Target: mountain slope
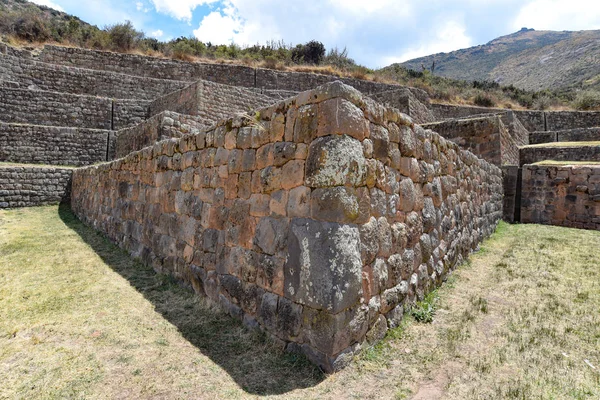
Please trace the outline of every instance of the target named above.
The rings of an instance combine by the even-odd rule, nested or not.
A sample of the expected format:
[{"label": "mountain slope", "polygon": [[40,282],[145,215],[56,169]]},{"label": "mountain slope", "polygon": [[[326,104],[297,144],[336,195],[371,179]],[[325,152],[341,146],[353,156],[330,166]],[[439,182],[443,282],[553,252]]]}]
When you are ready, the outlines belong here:
[{"label": "mountain slope", "polygon": [[600,89],[600,30],[571,32],[539,31],[523,29],[521,31],[505,36],[500,37],[486,44],[448,53],[441,53],[411,60],[400,64],[404,67],[420,71],[423,67],[430,69],[435,60],[434,74],[457,79],[470,80],[486,80],[495,81],[503,85],[510,85],[529,90],[586,88],[593,89]]}]

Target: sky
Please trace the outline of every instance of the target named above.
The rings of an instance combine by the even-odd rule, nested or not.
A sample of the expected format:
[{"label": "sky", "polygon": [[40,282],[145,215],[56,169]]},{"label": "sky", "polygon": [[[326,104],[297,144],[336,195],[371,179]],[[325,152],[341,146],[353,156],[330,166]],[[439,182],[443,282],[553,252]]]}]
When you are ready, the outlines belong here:
[{"label": "sky", "polygon": [[600,0],[437,0],[310,0],[296,1],[272,0],[34,0],[34,2],[67,12],[101,28],[128,20],[147,35],[165,41],[182,36],[193,37],[215,44],[228,44],[233,42],[242,46],[276,40],[295,45],[313,40],[321,41],[327,48],[348,49],[349,55],[358,63],[371,68],[378,68],[426,55],[460,49],[486,43],[500,36],[515,32],[524,27],[540,30],[577,30],[600,29]]}]

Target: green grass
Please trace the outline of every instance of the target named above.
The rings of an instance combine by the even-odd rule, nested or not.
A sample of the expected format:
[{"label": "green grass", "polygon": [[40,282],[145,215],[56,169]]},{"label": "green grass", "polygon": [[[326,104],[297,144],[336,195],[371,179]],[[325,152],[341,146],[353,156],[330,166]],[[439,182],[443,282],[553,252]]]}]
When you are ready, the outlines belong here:
[{"label": "green grass", "polygon": [[172,280],[131,260],[127,255],[75,219],[66,208],[44,207],[0,211],[0,398],[237,398],[350,399],[413,398],[484,399],[600,399],[600,267],[598,261],[600,232],[535,225],[499,225],[496,233],[451,276],[446,283],[419,304],[431,323],[420,323],[410,314],[376,346],[366,346],[347,369],[325,378],[302,357],[283,353],[261,333],[249,330]]},{"label": "green grass", "polygon": [[532,148],[555,147],[573,147],[600,146],[600,141],[582,141],[580,142],[556,142],[536,144],[528,145],[520,147],[522,148]]},{"label": "green grass", "polygon": [[544,160],[531,164],[534,165],[554,165],[558,166],[577,165],[589,165],[593,166],[600,165],[600,162],[588,161],[564,161],[548,160]]}]

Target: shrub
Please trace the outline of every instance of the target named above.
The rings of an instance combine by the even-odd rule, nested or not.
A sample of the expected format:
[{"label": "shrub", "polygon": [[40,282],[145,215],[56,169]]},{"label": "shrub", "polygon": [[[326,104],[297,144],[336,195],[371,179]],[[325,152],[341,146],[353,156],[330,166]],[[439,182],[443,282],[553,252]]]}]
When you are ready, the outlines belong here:
[{"label": "shrub", "polygon": [[482,94],[480,93],[475,96],[473,100],[473,103],[478,106],[485,107],[493,107],[495,106],[495,102],[492,98],[492,97],[486,94]]},{"label": "shrub", "polygon": [[130,20],[124,23],[108,26],[105,30],[107,31],[110,42],[111,49],[118,51],[125,52],[133,49],[137,42],[143,38],[143,33],[135,30]]},{"label": "shrub", "polygon": [[291,54],[291,59],[297,64],[301,64],[303,63],[319,65],[325,56],[325,49],[324,45],[320,42],[313,40],[303,45],[298,45],[292,49]]},{"label": "shrub", "polygon": [[39,42],[47,41],[51,36],[51,31],[41,19],[40,17],[32,13],[25,13],[15,21],[14,30],[15,34],[20,38],[32,42],[36,41]]},{"label": "shrub", "polygon": [[533,102],[533,108],[539,110],[547,110],[552,104],[552,100],[549,96],[543,95],[539,97]]},{"label": "shrub", "polygon": [[194,49],[188,42],[184,41],[180,41],[175,44],[172,49],[172,54],[173,58],[185,61],[192,61],[194,53]]},{"label": "shrub", "polygon": [[590,91],[585,91],[578,94],[574,102],[574,107],[578,110],[591,110],[600,109],[600,92]]},{"label": "shrub", "polygon": [[278,69],[278,59],[273,56],[268,56],[264,58],[264,67],[270,69]]}]

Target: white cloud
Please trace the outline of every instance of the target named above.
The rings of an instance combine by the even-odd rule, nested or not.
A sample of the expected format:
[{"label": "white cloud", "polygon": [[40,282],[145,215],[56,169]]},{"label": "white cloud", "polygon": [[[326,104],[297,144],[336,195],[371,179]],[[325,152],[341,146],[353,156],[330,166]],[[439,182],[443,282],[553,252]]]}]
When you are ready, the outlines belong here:
[{"label": "white cloud", "polygon": [[384,57],[383,61],[385,65],[398,62],[401,62],[420,57],[443,52],[448,52],[472,46],[472,40],[466,33],[466,29],[464,25],[456,21],[449,20],[438,28],[434,36],[430,37],[425,41],[420,43],[417,47],[412,47],[407,49],[399,56]]},{"label": "white cloud", "polygon": [[600,1],[594,0],[535,0],[522,7],[512,25],[512,29],[517,30],[523,27],[532,28],[539,30],[575,30],[600,29]]},{"label": "white cloud", "polygon": [[164,34],[165,33],[161,30],[159,29],[150,33],[150,36],[158,39],[162,37]]},{"label": "white cloud", "polygon": [[62,7],[50,0],[31,0],[32,2],[36,4],[41,5],[52,8],[56,10],[64,12],[64,10]]},{"label": "white cloud", "polygon": [[181,20],[190,21],[192,17],[192,13],[195,8],[202,5],[218,2],[218,0],[151,0],[157,12],[167,14]]},{"label": "white cloud", "polygon": [[137,3],[136,1],[136,8],[139,12],[140,11],[144,8],[144,4],[142,2],[138,1]]}]

